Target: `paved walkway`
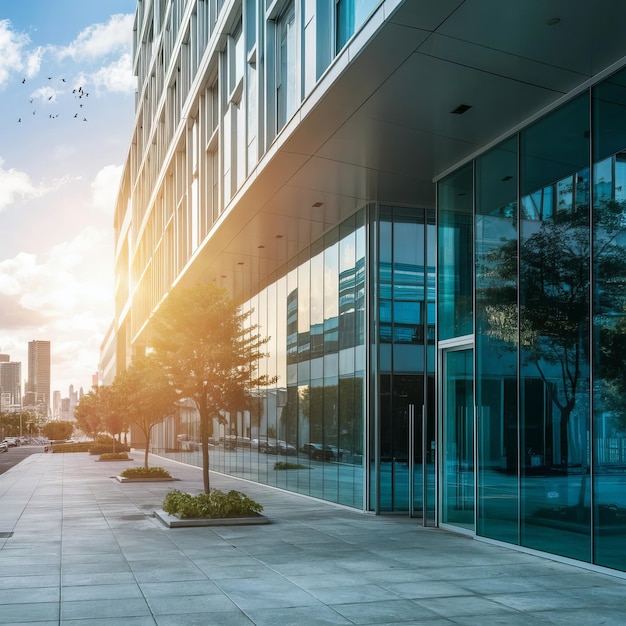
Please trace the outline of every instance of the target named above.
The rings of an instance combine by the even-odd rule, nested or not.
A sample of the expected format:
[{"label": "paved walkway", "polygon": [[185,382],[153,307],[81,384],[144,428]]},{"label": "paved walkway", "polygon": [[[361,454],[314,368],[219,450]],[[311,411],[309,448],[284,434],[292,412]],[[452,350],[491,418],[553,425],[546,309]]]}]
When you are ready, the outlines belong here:
[{"label": "paved walkway", "polygon": [[[407,518],[370,516],[292,494],[218,475],[212,478],[215,487],[242,490],[262,504],[272,523],[264,526],[168,529],[151,514],[160,507],[165,493],[172,488],[198,493],[201,489],[201,470],[154,458],[152,464],[166,466],[181,481],[173,483],[120,483],[111,478],[130,462],[101,463],[86,454],[34,454],[0,477],[0,623],[36,624],[218,626],[298,626],[366,624],[493,625],[565,624],[569,626],[626,625],[626,580],[480,542],[435,529],[425,529]],[[138,465],[143,454],[132,453]]]}]

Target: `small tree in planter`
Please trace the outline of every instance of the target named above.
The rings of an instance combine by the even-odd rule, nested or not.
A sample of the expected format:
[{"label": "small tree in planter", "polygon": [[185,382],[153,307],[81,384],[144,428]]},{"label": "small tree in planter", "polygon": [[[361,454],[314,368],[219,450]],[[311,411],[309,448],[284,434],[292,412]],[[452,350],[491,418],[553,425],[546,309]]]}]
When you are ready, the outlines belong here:
[{"label": "small tree in planter", "polygon": [[170,293],[153,317],[150,328],[150,344],[174,387],[180,390],[181,397],[193,399],[200,415],[203,478],[205,493],[210,493],[208,440],[212,433],[214,419],[223,420],[220,411],[247,408],[251,396],[251,391],[274,382],[274,378],[257,375],[257,365],[263,355],[260,351],[268,340],[260,337],[255,326],[246,326],[245,323],[251,312],[242,312],[225,290],[210,284],[198,284],[192,288],[178,287]]},{"label": "small tree in planter", "polygon": [[176,411],[177,391],[171,384],[166,374],[154,355],[148,355],[134,359],[126,371],[119,373],[113,384],[114,393],[118,396],[116,401],[126,406],[130,421],[136,425],[142,432],[145,438],[145,445],[144,468],[148,470],[148,457],[151,433],[154,426]]}]

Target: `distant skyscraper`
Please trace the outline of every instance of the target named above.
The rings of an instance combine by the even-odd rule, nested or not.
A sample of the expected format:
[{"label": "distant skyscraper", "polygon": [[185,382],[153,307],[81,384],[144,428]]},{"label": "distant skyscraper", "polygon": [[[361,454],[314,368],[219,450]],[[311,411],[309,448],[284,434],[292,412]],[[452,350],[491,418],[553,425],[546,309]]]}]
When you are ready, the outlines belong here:
[{"label": "distant skyscraper", "polygon": [[[5,404],[3,410],[14,411],[20,411],[22,400],[21,385],[21,362],[10,362],[9,355],[0,355],[0,392],[7,394]],[[8,357],[5,359],[1,357]]]},{"label": "distant skyscraper", "polygon": [[28,379],[26,383],[25,396],[25,404],[31,406],[40,406],[45,411],[45,415],[48,415],[50,404],[50,381],[51,377],[50,356],[50,341],[39,341],[35,340],[28,343]]}]

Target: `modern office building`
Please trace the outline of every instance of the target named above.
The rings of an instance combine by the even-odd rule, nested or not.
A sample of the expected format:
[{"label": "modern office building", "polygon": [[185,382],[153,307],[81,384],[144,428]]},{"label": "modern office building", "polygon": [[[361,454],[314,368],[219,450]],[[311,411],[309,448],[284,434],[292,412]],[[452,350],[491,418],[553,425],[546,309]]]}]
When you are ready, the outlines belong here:
[{"label": "modern office building", "polygon": [[30,407],[36,408],[40,414],[46,417],[49,415],[51,407],[51,360],[50,341],[43,341],[33,340],[28,343],[28,378],[26,382],[25,389],[24,405]]},{"label": "modern office building", "polygon": [[[22,385],[21,362],[12,362],[8,355],[4,355],[0,355],[0,391],[4,396],[3,410],[9,412],[20,412],[22,405]],[[1,357],[7,356],[6,360]]]},{"label": "modern office building", "polygon": [[[228,289],[270,341],[260,372],[278,376],[276,386],[258,391],[253,407],[231,412],[210,457],[213,469],[371,512],[410,515],[425,523],[614,571],[626,571],[626,393],[626,39],[623,35],[626,5],[622,0],[545,0],[541,2],[482,0],[139,0],[136,12],[134,66],[138,79],[135,126],[116,209],[116,315],[113,352],[119,371],[148,346],[150,317],[174,285],[213,282]],[[155,435],[155,450],[191,463],[197,460],[198,417],[187,404]],[[276,471],[273,464],[280,457],[305,465],[305,470]]]}]

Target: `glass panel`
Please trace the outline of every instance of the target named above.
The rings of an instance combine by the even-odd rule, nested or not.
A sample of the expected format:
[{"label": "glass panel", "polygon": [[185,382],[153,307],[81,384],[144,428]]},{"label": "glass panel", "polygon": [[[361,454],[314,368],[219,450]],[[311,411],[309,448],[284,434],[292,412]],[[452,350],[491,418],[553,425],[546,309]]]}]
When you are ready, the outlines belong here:
[{"label": "glass panel", "polygon": [[472,315],[473,279],[472,253],[473,167],[471,163],[438,183],[438,273],[439,339],[442,340],[471,334],[473,322]]},{"label": "glass panel", "polygon": [[[590,322],[589,309],[589,97],[584,94],[536,123],[521,134],[520,184],[522,208],[520,227],[520,302],[521,426],[522,446],[521,467],[522,545],[586,561],[590,559],[590,525],[589,436],[590,386],[588,330]],[[534,200],[543,196],[543,204]]]},{"label": "glass panel", "polygon": [[277,101],[277,129],[280,130],[291,116],[295,110],[297,102],[297,80],[295,10],[292,2],[277,21],[277,30],[278,36],[276,93]]},{"label": "glass panel", "polygon": [[593,405],[594,431],[594,560],[597,564],[622,570],[626,569],[626,463],[626,318],[626,71],[622,71],[594,89],[594,221],[593,239],[594,311],[593,326],[594,400]]},{"label": "glass panel", "polygon": [[444,389],[442,411],[443,445],[442,522],[470,529],[474,528],[474,415],[473,388],[473,349],[444,351],[443,376]]},{"label": "glass panel", "polygon": [[513,137],[476,160],[476,241],[475,245],[476,273],[476,393],[478,440],[478,534],[513,543],[519,543],[519,525],[517,389],[518,362],[517,281],[517,184],[518,157],[517,137]]}]

